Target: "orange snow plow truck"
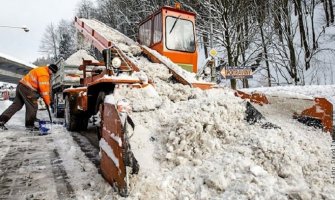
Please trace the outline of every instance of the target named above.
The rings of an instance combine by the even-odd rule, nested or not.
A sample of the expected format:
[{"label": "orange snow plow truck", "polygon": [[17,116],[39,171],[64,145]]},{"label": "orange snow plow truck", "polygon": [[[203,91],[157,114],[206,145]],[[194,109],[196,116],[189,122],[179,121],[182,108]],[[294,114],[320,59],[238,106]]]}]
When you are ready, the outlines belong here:
[{"label": "orange snow plow truck", "polygon": [[[157,62],[166,66],[174,78],[182,84],[209,90],[216,84],[197,80],[190,72],[197,73],[198,68],[195,26],[195,14],[180,9],[180,4],[178,7],[172,7],[164,6],[140,23],[139,32],[139,45],[119,32],[96,20],[75,18],[75,26],[84,38],[102,53],[104,60],[100,62],[95,62],[85,59],[79,69],[83,71],[83,76],[80,87],[68,88],[63,91],[65,102],[65,118],[66,128],[71,131],[79,131],[87,128],[89,118],[93,116],[98,120],[98,134],[101,157],[100,165],[102,174],[107,181],[118,191],[121,196],[127,196],[129,192],[128,177],[130,170],[126,166],[132,168],[131,173],[138,173],[139,165],[130,148],[127,131],[130,126],[134,128],[134,124],[128,114],[130,105],[126,98],[119,91],[125,87],[133,89],[154,89],[151,79],[141,70],[135,59],[123,51],[124,46],[137,46],[153,62]],[[239,97],[252,99],[245,94],[238,93]],[[316,113],[321,109],[316,108]]]},{"label": "orange snow plow truck", "polygon": [[[191,72],[197,71],[197,52],[195,42],[194,14],[185,11],[170,7],[164,6],[159,11],[160,18],[156,20],[161,29],[159,41],[156,42],[158,52],[151,49],[143,45],[136,43],[116,30],[96,20],[79,18],[75,17],[75,27],[80,32],[84,39],[101,52],[104,60],[100,62],[94,62],[90,60],[83,60],[83,64],[78,68],[83,71],[83,75],[80,87],[73,87],[63,90],[63,96],[65,100],[65,108],[64,113],[66,128],[70,131],[80,131],[86,129],[88,125],[88,119],[93,116],[98,122],[98,131],[99,144],[101,151],[101,158],[100,165],[102,174],[107,181],[118,191],[121,196],[128,196],[128,186],[127,182],[129,173],[127,166],[131,168],[131,173],[137,173],[140,168],[130,148],[127,133],[127,126],[135,127],[128,113],[130,105],[126,98],[118,95],[120,90],[125,87],[135,89],[147,89],[151,91],[155,91],[152,85],[152,81],[137,65],[136,60],[125,53],[122,49],[125,45],[130,46],[136,46],[141,50],[150,58],[152,62],[159,62],[166,66],[177,81],[183,84],[204,89],[210,89],[214,84],[202,81],[199,81],[191,76]],[[162,31],[165,31],[165,16],[167,12],[170,17],[168,17],[170,31],[175,28],[178,29],[179,25],[176,25],[176,20],[180,20],[182,24],[187,19],[188,28],[190,35],[186,34],[187,39],[192,38],[192,41],[187,43],[188,46],[168,46],[165,49],[166,40]],[[140,29],[140,38],[144,39],[142,34],[152,31]],[[167,59],[161,55],[169,56],[172,60]],[[179,67],[183,65],[188,72]],[[186,38],[180,38],[180,42],[186,39]],[[175,64],[176,61],[179,65]]]}]

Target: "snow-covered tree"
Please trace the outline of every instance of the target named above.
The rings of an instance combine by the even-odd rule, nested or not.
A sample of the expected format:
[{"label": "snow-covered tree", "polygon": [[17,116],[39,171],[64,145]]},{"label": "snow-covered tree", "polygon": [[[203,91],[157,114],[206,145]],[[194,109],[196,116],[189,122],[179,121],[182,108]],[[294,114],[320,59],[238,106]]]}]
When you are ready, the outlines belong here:
[{"label": "snow-covered tree", "polygon": [[54,62],[52,58],[48,57],[39,57],[41,58],[37,58],[33,63],[34,65],[39,66],[46,65]]},{"label": "snow-covered tree", "polygon": [[89,0],[82,0],[78,3],[76,11],[76,16],[80,17],[81,18],[86,18],[88,19],[95,18],[98,11],[98,10],[95,9],[95,6],[93,2]]},{"label": "snow-covered tree", "polygon": [[75,40],[75,31],[74,27],[71,22],[69,22],[65,20],[61,20],[61,21],[58,26],[57,32],[59,35],[58,47],[59,51],[59,57],[66,59],[72,54],[76,51]]}]

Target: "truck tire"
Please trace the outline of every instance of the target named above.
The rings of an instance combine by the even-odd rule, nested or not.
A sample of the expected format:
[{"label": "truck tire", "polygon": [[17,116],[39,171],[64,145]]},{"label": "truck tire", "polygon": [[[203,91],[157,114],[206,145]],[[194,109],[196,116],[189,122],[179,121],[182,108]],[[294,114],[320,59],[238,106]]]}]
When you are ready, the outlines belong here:
[{"label": "truck tire", "polygon": [[82,131],[86,131],[88,127],[89,119],[89,117],[85,114],[83,114],[82,118],[80,120],[80,130]]},{"label": "truck tire", "polygon": [[[102,114],[101,112],[103,109],[104,100],[106,95],[105,92],[100,92],[98,95],[95,107],[95,113],[99,113],[100,111],[100,122],[102,122]],[[102,134],[102,125],[101,123],[98,127],[97,125],[97,137],[99,141],[100,141]]]},{"label": "truck tire", "polygon": [[69,131],[76,131],[80,130],[80,118],[77,116],[72,112],[71,111],[71,102],[69,96],[66,96],[65,101],[65,121],[66,129]]}]

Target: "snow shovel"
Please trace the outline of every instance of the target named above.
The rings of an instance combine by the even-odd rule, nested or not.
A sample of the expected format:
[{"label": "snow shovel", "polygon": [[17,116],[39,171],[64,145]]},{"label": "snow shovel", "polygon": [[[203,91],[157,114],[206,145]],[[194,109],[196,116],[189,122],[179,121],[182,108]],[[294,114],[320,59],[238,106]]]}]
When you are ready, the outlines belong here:
[{"label": "snow shovel", "polygon": [[51,133],[52,127],[52,122],[43,120],[39,120],[39,133],[40,131],[39,135],[46,135]]},{"label": "snow shovel", "polygon": [[50,122],[49,120],[50,124],[64,125],[64,122],[60,121],[53,121],[52,116],[51,118],[51,113],[49,107],[50,106],[47,106],[47,110],[49,115]]},{"label": "snow shovel", "polygon": [[49,115],[50,122],[52,123],[52,119],[50,110],[48,105],[46,105],[47,110]]},{"label": "snow shovel", "polygon": [[52,119],[50,110],[48,105],[46,105],[46,106],[49,116],[50,121],[42,120],[40,120],[38,121],[39,125],[39,130],[40,134],[38,135],[46,135],[50,133],[52,128],[52,126],[51,128],[53,122]]}]

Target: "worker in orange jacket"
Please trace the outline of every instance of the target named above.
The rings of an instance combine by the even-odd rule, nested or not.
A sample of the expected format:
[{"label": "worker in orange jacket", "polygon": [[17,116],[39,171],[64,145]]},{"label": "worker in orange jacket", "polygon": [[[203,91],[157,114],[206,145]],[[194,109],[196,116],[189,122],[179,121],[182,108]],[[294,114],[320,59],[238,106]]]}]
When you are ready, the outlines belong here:
[{"label": "worker in orange jacket", "polygon": [[42,97],[46,105],[50,106],[51,102],[50,93],[50,78],[52,74],[57,72],[58,68],[56,64],[51,64],[47,66],[41,66],[33,69],[26,75],[21,79],[16,89],[16,95],[14,100],[12,104],[1,114],[0,119],[0,129],[7,130],[5,123],[18,111],[25,105],[26,107],[25,125],[27,129],[32,130],[38,130],[38,128],[34,126],[34,121],[35,123],[38,107],[37,101],[40,95]]}]

